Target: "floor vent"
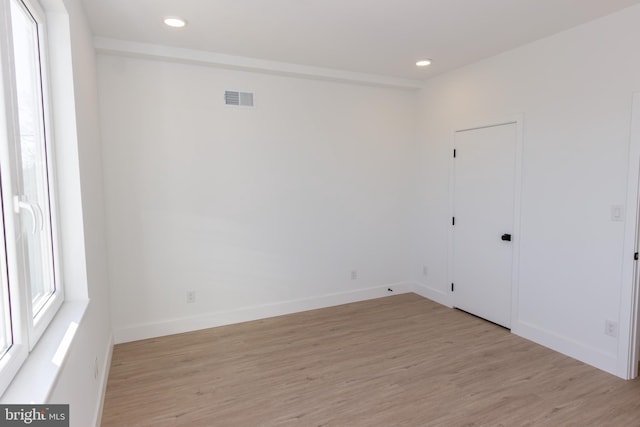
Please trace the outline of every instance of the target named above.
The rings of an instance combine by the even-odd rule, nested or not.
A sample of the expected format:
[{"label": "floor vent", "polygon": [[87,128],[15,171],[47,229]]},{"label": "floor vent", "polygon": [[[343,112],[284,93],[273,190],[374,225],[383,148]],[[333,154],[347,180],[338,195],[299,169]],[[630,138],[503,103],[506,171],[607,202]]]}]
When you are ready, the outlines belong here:
[{"label": "floor vent", "polygon": [[250,92],[246,92],[232,91],[227,90],[225,93],[225,105],[236,106],[250,107],[254,107],[254,94]]}]

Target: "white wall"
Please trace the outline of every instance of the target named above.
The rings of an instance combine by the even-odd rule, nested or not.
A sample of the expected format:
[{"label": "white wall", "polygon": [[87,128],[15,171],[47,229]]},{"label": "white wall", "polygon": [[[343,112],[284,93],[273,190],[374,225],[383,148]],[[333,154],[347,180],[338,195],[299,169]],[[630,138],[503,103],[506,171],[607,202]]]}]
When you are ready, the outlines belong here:
[{"label": "white wall", "polygon": [[[450,304],[447,276],[449,141],[453,128],[524,114],[524,139],[518,316],[513,323],[514,332],[614,373],[620,360],[618,340],[604,335],[605,319],[625,322],[628,314],[620,310],[623,284],[622,265],[625,224],[610,220],[610,206],[625,204],[632,91],[640,90],[640,57],[634,53],[638,48],[640,7],[635,7],[428,81],[417,101],[414,92],[309,80],[106,54],[99,55],[98,63],[113,327],[117,341],[133,340],[385,294],[388,284],[400,283],[399,290],[411,289],[406,279],[423,284],[418,291]],[[224,88],[256,91],[257,109],[235,109],[221,105]],[[196,304],[186,304],[186,291],[196,291]],[[359,280],[350,280],[351,269],[359,272]]]},{"label": "white wall", "polygon": [[[106,244],[99,132],[95,54],[92,44],[92,36],[79,0],[63,0],[67,11],[53,19],[69,19],[73,73],[73,89],[76,114],[75,121],[79,164],[65,166],[74,169],[75,176],[80,178],[80,195],[71,194],[72,190],[67,187],[60,188],[61,198],[66,203],[80,199],[82,213],[73,217],[73,221],[82,221],[80,236],[82,240],[79,244],[64,242],[73,246],[63,251],[65,266],[65,279],[67,283],[67,298],[71,300],[90,298],[90,303],[70,349],[69,354],[50,398],[50,402],[71,404],[71,426],[93,426],[100,409],[112,343],[111,327],[109,317],[109,305]],[[68,216],[63,218],[63,228],[72,226]],[[65,180],[71,174],[69,170],[60,170]],[[99,369],[98,378],[93,378],[96,361]],[[69,140],[60,142],[68,146]],[[63,231],[69,237],[69,230]]]},{"label": "white wall", "polygon": [[[640,5],[616,14],[430,80],[422,92],[420,109],[421,135],[420,154],[417,159],[420,208],[416,215],[420,227],[415,239],[414,280],[423,281],[431,294],[449,297],[446,260],[450,216],[448,196],[451,131],[459,126],[487,122],[520,113],[524,113],[524,137],[520,263],[518,317],[513,325],[514,332],[559,350],[613,373],[617,373],[618,341],[604,334],[605,319],[625,322],[628,314],[620,311],[623,285],[622,266],[625,223],[611,221],[611,205],[625,205],[632,93],[640,89]],[[423,263],[430,269],[426,280],[420,274]]]},{"label": "white wall", "polygon": [[[70,19],[82,212],[82,242],[66,242],[82,254],[75,260],[65,259],[70,299],[92,298],[50,400],[72,404],[72,425],[91,426],[99,412],[111,343],[108,276],[112,278],[113,324],[122,341],[384,294],[387,285],[397,283],[401,292],[409,275],[447,302],[446,251],[449,218],[448,203],[449,136],[454,127],[524,113],[525,120],[519,315],[514,331],[612,372],[619,357],[617,340],[604,335],[604,319],[621,320],[627,315],[620,311],[624,224],[610,222],[610,204],[625,204],[631,92],[640,90],[640,58],[638,54],[640,6],[429,81],[416,108],[416,95],[406,91],[307,80],[105,55],[100,56],[98,83],[91,36],[78,0],[65,0]],[[255,90],[258,108],[240,111],[220,105],[224,88]],[[96,87],[100,84],[104,143],[101,154]],[[186,289],[197,291],[197,303],[185,304]],[[103,228],[108,223],[109,267]],[[69,189],[61,189],[61,198],[75,198]],[[107,203],[103,203],[102,154]],[[359,280],[349,280],[352,269],[358,269]],[[97,358],[100,373],[94,380],[94,363]],[[421,135],[416,157],[415,132]],[[426,280],[422,274],[422,265],[429,267]]]},{"label": "white wall", "polygon": [[[100,54],[98,62],[113,323],[116,341],[127,341],[384,295],[388,285],[406,281],[409,262],[409,216],[413,184],[407,166],[416,144],[416,92],[311,80],[128,57]],[[223,106],[224,89],[255,91],[256,109],[246,109]],[[187,290],[196,291],[196,304],[186,304]],[[351,280],[351,270],[358,270],[358,280]]]}]

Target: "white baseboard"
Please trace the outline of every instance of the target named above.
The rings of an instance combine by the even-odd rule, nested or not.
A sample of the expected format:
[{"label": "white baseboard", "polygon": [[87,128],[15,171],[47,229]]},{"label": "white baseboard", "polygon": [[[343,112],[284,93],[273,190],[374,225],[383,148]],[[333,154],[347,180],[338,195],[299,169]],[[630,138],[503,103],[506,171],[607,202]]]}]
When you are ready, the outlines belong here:
[{"label": "white baseboard", "polygon": [[[243,308],[229,311],[213,313],[135,325],[114,330],[115,344],[187,332],[255,320],[356,302],[399,294],[413,292],[414,284],[403,282],[348,292],[338,293],[290,301],[286,301],[263,305]],[[389,287],[394,292],[388,292]]]},{"label": "white baseboard", "polygon": [[451,308],[453,307],[450,296],[448,293],[432,288],[420,283],[413,283],[413,292],[423,297],[448,307]]},{"label": "white baseboard", "polygon": [[100,427],[104,405],[104,403],[109,373],[112,359],[114,343],[114,338],[112,334],[108,341],[108,345],[106,351],[100,377],[101,391],[98,397],[99,401],[96,407],[96,412],[94,417],[94,421],[93,425],[96,427]]},{"label": "white baseboard", "polygon": [[[551,349],[565,355],[622,378],[626,380],[626,372],[619,372],[618,361],[616,355],[607,353],[600,350],[526,322],[519,321],[512,323],[511,332],[528,340]],[[434,289],[423,284],[418,283],[414,283],[413,288],[414,292],[423,297],[451,308],[453,307],[453,302],[449,293]]]},{"label": "white baseboard", "polygon": [[518,321],[512,324],[511,332],[526,339],[578,360],[616,376],[626,379],[617,372],[617,358],[615,354],[610,354],[563,336],[557,334],[526,322]]}]

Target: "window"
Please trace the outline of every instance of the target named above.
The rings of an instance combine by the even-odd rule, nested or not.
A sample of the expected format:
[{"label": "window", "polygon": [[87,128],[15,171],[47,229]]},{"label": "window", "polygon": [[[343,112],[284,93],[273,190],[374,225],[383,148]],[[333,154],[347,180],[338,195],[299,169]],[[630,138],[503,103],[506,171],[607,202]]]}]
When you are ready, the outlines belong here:
[{"label": "window", "polygon": [[57,261],[56,215],[52,167],[52,136],[46,63],[45,22],[43,11],[35,0],[0,0],[0,18],[5,19],[0,28],[1,97],[0,118],[0,282],[2,289],[0,296],[0,393],[2,393],[61,305],[63,298]]}]

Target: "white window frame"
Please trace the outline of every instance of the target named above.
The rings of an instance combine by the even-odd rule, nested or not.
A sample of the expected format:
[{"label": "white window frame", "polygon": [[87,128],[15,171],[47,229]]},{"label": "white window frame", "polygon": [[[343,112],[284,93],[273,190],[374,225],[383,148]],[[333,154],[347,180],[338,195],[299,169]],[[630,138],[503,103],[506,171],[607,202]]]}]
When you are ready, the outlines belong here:
[{"label": "white window frame", "polygon": [[[64,291],[62,283],[58,222],[57,195],[55,181],[55,168],[52,113],[47,50],[47,30],[44,10],[36,0],[0,0],[0,142],[0,187],[2,195],[0,226],[4,217],[6,259],[3,255],[3,248],[0,248],[0,274],[8,274],[13,336],[13,343],[9,349],[0,359],[0,395],[3,393],[60,308],[64,300]],[[34,318],[32,311],[31,286],[26,279],[26,253],[19,244],[23,228],[21,224],[22,217],[15,209],[18,197],[22,193],[20,146],[15,68],[13,57],[13,41],[11,25],[11,1],[22,2],[37,23],[39,48],[45,141],[50,212],[55,290]]]}]

